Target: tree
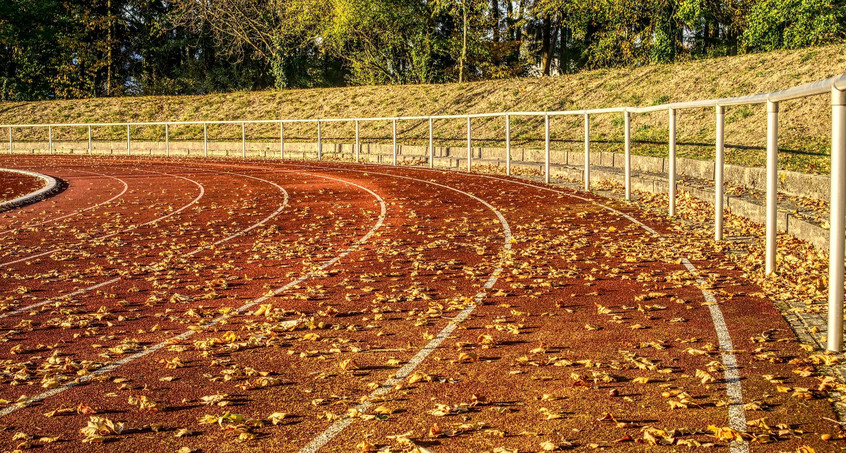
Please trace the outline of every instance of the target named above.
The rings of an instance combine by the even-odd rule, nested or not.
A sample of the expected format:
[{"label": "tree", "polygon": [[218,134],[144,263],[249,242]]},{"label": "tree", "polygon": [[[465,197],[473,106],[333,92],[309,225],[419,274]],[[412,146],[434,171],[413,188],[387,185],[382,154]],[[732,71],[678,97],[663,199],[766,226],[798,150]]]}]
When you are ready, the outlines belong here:
[{"label": "tree", "polygon": [[757,3],[752,7],[747,21],[748,25],[742,36],[743,47],[747,51],[767,51],[781,49],[791,49],[834,42],[843,39],[846,34],[846,5],[843,1],[821,0],[764,0]]}]

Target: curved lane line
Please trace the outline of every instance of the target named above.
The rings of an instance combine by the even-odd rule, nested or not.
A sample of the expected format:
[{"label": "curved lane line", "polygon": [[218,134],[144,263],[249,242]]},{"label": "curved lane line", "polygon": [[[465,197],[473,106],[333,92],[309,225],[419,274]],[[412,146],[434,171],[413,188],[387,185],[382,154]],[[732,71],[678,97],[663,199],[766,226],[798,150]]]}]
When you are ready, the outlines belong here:
[{"label": "curved lane line", "polygon": [[107,239],[114,236],[132,231],[139,228],[155,223],[173,216],[197,203],[205,195],[205,189],[203,185],[191,179],[181,176],[158,172],[150,171],[150,172],[182,179],[190,182],[199,187],[200,191],[198,195],[190,202],[176,210],[165,215],[138,225],[134,225],[123,230],[76,243],[68,247],[62,248],[58,248],[10,261],[0,263],[0,267],[3,267],[58,252],[70,249],[70,248],[81,244],[93,242],[100,240]]},{"label": "curved lane line", "polygon": [[[264,182],[272,185],[279,189],[283,194],[284,199],[282,204],[277,210],[258,222],[227,237],[210,244],[199,246],[192,251],[185,254],[186,257],[191,257],[202,251],[221,244],[244,234],[263,225],[268,221],[282,212],[289,202],[289,194],[283,187],[271,181],[248,175],[236,173],[216,171],[211,171],[215,173],[225,173],[238,176],[242,176]],[[59,296],[36,303],[5,313],[0,313],[0,319],[10,317],[53,302],[59,299],[73,297],[113,284],[126,278],[121,276]],[[209,171],[211,170],[197,170],[200,171]]]},{"label": "curved lane line", "polygon": [[[200,326],[204,329],[215,325],[238,314],[241,314],[252,307],[295,286],[334,264],[356,250],[370,239],[383,224],[386,218],[387,206],[383,199],[373,191],[360,185],[341,179],[320,175],[314,175],[322,178],[333,180],[354,186],[366,191],[375,197],[380,205],[380,215],[377,221],[365,235],[335,257],[323,263],[316,269],[292,281],[268,294],[246,303],[231,313],[219,316]],[[176,341],[183,341],[198,332],[189,330],[170,338],[112,364],[104,366],[80,378],[76,381],[70,382],[27,399],[27,402],[39,402],[91,380],[97,376],[108,373],[130,362],[144,357],[172,344]],[[10,406],[0,411],[0,419],[22,408],[18,406]],[[296,320],[291,323],[296,324]]]},{"label": "curved lane line", "polygon": [[62,219],[81,214],[82,213],[96,208],[113,201],[123,196],[128,191],[128,184],[122,179],[114,176],[92,172],[87,172],[94,175],[101,176],[117,180],[118,181],[123,184],[123,189],[120,193],[109,199],[99,203],[83,209],[75,211],[65,215],[34,224],[27,224],[12,228],[6,231],[0,232],[0,236],[6,235],[20,229],[26,229],[35,227],[54,222]]},{"label": "curved lane line", "polygon": [[[401,382],[413,372],[458,326],[462,322],[471,314],[497,281],[499,275],[503,270],[506,257],[511,248],[511,229],[503,215],[493,206],[481,198],[456,188],[430,181],[399,175],[368,171],[369,173],[421,182],[450,190],[474,199],[493,212],[502,225],[504,238],[503,252],[501,256],[499,265],[484,284],[482,290],[475,295],[474,303],[466,307],[457,315],[425,346],[415,355],[392,377],[388,379],[369,395],[366,400],[357,405],[356,409],[360,412],[366,412],[372,404],[373,400],[387,393],[396,385]],[[335,422],[300,450],[299,453],[315,453],[345,429],[358,419],[345,417]]]},{"label": "curved lane line", "polygon": [[[713,293],[705,288],[706,281],[701,277],[700,273],[696,268],[686,257],[682,256],[682,263],[688,272],[695,277],[700,290],[708,306],[712,321],[716,332],[721,353],[721,359],[724,366],[724,380],[726,384],[726,393],[729,398],[728,410],[729,426],[736,431],[747,432],[747,424],[743,400],[742,386],[736,357],[733,352],[734,348],[732,340],[722,312]],[[597,201],[566,192],[561,190],[489,175],[479,175],[480,177],[512,183],[558,193],[588,202],[617,214],[637,225],[663,241],[668,239],[640,221],[618,210]],[[748,441],[731,441],[730,448],[731,453],[747,453],[749,449]]]}]

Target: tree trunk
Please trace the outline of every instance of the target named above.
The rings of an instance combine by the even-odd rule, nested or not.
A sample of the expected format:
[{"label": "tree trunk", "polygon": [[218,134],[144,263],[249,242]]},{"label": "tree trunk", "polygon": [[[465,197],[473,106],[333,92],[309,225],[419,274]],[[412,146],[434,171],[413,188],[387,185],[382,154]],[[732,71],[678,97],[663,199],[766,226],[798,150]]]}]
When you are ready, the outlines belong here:
[{"label": "tree trunk", "polygon": [[459,83],[463,83],[464,79],[464,68],[466,60],[467,38],[467,11],[466,4],[467,0],[462,3],[463,9],[463,37],[462,50],[460,62],[459,73]]},{"label": "tree trunk", "polygon": [[494,43],[498,43],[500,40],[500,19],[499,0],[491,0],[491,7],[492,29],[492,39]]},{"label": "tree trunk", "polygon": [[551,30],[552,26],[550,16],[546,16],[543,20],[541,57],[542,63],[542,73],[545,77],[550,75],[551,59]]},{"label": "tree trunk", "polygon": [[568,45],[570,34],[569,29],[562,23],[560,29],[559,66],[559,73],[562,74],[569,72],[569,52]]},{"label": "tree trunk", "polygon": [[112,41],[113,37],[113,20],[112,15],[111,0],[107,0],[107,16],[108,14],[107,23],[108,28],[107,35],[107,43],[108,47],[107,56],[106,94],[106,96],[110,96],[112,91],[111,83],[112,79],[113,53],[113,49],[114,45]]}]

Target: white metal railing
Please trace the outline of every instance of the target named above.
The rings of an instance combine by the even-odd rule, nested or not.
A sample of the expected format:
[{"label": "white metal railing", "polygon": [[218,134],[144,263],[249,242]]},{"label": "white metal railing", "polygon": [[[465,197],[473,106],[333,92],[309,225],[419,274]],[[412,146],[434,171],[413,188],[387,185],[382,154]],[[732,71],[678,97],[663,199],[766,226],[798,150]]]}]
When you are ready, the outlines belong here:
[{"label": "white metal railing", "polygon": [[687,109],[715,108],[716,114],[715,214],[715,240],[720,241],[723,237],[724,163],[724,139],[725,107],[745,105],[766,104],[767,114],[766,207],[766,245],[765,272],[772,275],[776,268],[777,168],[779,102],[831,93],[832,100],[830,234],[827,349],[840,352],[843,346],[844,252],[846,248],[846,119],[846,73],[820,81],[784,90],[748,96],[674,103],[643,107],[621,107],[564,111],[480,113],[476,114],[391,117],[210,121],[148,122],[34,124],[14,124],[0,126],[8,131],[9,153],[13,153],[13,129],[47,128],[50,154],[54,153],[53,128],[88,128],[88,154],[92,153],[92,127],[107,127],[126,126],[127,154],[131,154],[131,126],[165,126],[165,154],[170,155],[170,126],[203,125],[203,154],[208,157],[208,125],[241,125],[241,155],[246,158],[246,124],[279,124],[279,158],[285,159],[285,124],[300,123],[317,123],[317,159],[323,159],[322,124],[345,122],[355,124],[355,161],[360,163],[360,122],[390,121],[392,126],[392,165],[398,164],[397,123],[403,121],[428,121],[428,166],[434,166],[434,120],[466,119],[467,171],[472,171],[472,119],[501,117],[505,119],[506,173],[511,176],[511,117],[544,117],[544,181],[550,183],[550,116],[584,116],[584,189],[590,191],[590,116],[622,113],[624,118],[624,170],[625,200],[631,200],[631,114],[667,111],[669,116],[669,214],[675,215],[676,197],[676,111]]}]

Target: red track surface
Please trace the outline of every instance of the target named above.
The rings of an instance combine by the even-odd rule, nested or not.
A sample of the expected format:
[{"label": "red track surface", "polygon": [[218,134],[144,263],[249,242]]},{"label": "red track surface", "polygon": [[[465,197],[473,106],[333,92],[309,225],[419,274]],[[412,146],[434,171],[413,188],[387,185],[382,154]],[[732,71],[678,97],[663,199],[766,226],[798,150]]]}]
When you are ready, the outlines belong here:
[{"label": "red track surface", "polygon": [[[437,451],[542,451],[544,442],[621,451],[671,450],[686,442],[730,445],[707,430],[709,426],[729,427],[724,362],[709,307],[694,275],[686,271],[671,238],[656,237],[621,215],[566,191],[503,178],[415,169],[334,164],[48,157],[0,157],[0,166],[36,170],[68,181],[68,188],[51,199],[0,215],[0,355],[1,445],[10,451],[23,442],[47,451],[174,451],[184,447],[206,451],[299,451],[365,399],[371,403],[364,417],[355,416],[320,451],[367,451],[369,444],[401,451],[410,444],[390,437],[407,433],[413,443]],[[793,451],[804,444],[822,452],[843,449],[843,440],[821,440],[822,433],[839,437],[830,403],[815,390],[821,383],[779,312],[721,256],[703,250],[689,257],[716,296],[733,342],[747,420],[753,421],[751,451]],[[480,294],[481,304],[402,382],[375,399],[367,397],[393,376]],[[103,443],[80,443],[91,415],[126,424],[122,434],[105,434]],[[661,232],[667,227],[622,204],[599,200]],[[650,446],[650,427],[667,430],[668,447]],[[221,416],[228,411],[250,419],[201,424],[204,415]],[[143,396],[156,403],[147,411],[130,402]],[[276,294],[240,311],[236,310],[275,290]],[[325,268],[319,268],[346,250],[350,253]],[[275,425],[267,418],[274,413],[286,413]],[[300,284],[278,290],[306,275]],[[507,242],[506,224],[515,238]]]}]

